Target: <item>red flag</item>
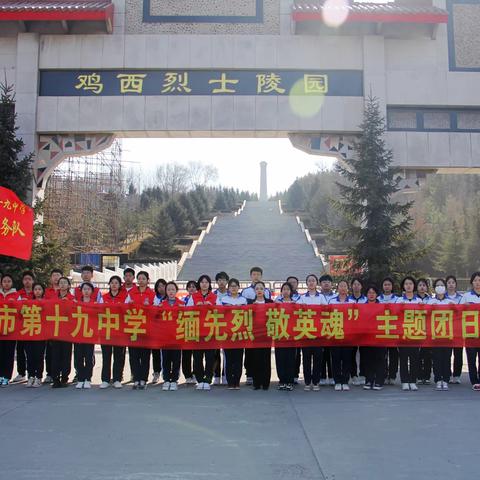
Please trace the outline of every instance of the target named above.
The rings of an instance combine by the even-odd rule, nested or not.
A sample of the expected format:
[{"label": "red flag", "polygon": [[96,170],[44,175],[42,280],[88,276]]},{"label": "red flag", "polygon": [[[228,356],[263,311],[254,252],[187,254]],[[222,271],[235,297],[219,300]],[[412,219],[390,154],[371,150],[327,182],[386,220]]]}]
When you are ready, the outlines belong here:
[{"label": "red flag", "polygon": [[31,258],[33,235],[34,214],[32,208],[21,202],[14,192],[4,187],[0,187],[0,254],[27,260]]}]

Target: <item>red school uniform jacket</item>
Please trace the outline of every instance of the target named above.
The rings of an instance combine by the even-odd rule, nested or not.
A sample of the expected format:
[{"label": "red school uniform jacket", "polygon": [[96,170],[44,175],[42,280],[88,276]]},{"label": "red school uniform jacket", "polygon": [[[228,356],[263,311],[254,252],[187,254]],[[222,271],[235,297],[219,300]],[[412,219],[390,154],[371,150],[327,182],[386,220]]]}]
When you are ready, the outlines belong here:
[{"label": "red school uniform jacket", "polygon": [[184,307],[185,305],[184,301],[181,300],[177,298],[175,298],[175,301],[173,305],[169,303],[168,299],[163,300],[161,303],[161,307],[165,308],[172,307],[170,308],[177,307]]},{"label": "red school uniform jacket", "polygon": [[18,300],[32,300],[34,299],[33,290],[29,293],[27,295],[27,293],[24,288],[21,289],[17,291],[18,296]]},{"label": "red school uniform jacket", "polygon": [[151,288],[147,287],[145,291],[141,292],[138,288],[134,291],[131,289],[126,299],[131,301],[128,303],[133,303],[143,305],[152,305],[155,297],[155,292]]},{"label": "red school uniform jacket", "polygon": [[74,301],[75,299],[74,295],[70,292],[69,291],[65,297],[60,297],[59,289],[58,291],[57,289],[56,297],[52,297],[54,298],[66,301]]},{"label": "red school uniform jacket", "polygon": [[17,300],[18,296],[18,293],[15,288],[14,290],[13,288],[6,292],[2,291],[0,291],[0,299],[3,301],[13,301]]},{"label": "red school uniform jacket", "polygon": [[125,303],[125,301],[127,297],[127,293],[124,289],[120,289],[118,294],[116,296],[112,296],[110,292],[110,291],[105,293],[102,295],[103,303],[108,304],[112,304]]},{"label": "red school uniform jacket", "polygon": [[[81,286],[78,286],[74,288],[74,294],[76,302],[81,301],[82,296],[81,291]],[[98,287],[94,287],[94,292],[93,290],[92,298],[95,299],[96,302],[99,297],[99,293],[100,291]]]},{"label": "red school uniform jacket", "polygon": [[204,296],[201,292],[200,290],[192,295],[192,300],[194,305],[201,305],[209,303],[212,305],[216,305],[217,299],[217,295],[210,291],[207,295]]},{"label": "red school uniform jacket", "polygon": [[45,289],[45,293],[44,298],[46,300],[57,299],[59,295],[59,289],[56,289],[52,287],[49,287]]}]

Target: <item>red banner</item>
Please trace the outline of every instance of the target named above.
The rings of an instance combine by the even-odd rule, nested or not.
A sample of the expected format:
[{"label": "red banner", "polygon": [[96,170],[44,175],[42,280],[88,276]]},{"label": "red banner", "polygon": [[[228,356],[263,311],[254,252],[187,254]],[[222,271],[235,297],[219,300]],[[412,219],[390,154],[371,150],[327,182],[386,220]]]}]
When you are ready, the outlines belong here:
[{"label": "red banner", "polygon": [[28,206],[20,201],[16,194],[12,191],[4,187],[0,187],[0,254],[27,260],[31,258],[31,254],[33,238],[33,229],[34,217],[33,210]]},{"label": "red banner", "polygon": [[165,309],[158,307],[129,304],[86,304],[64,301],[50,301],[38,302],[27,301],[0,303],[0,339],[25,340],[60,340],[77,343],[122,345],[151,348],[190,349],[244,348],[266,347],[337,346],[462,346],[480,347],[480,305],[456,305],[440,306],[388,304],[311,306],[291,304],[270,304],[235,307],[221,307],[205,306]]}]

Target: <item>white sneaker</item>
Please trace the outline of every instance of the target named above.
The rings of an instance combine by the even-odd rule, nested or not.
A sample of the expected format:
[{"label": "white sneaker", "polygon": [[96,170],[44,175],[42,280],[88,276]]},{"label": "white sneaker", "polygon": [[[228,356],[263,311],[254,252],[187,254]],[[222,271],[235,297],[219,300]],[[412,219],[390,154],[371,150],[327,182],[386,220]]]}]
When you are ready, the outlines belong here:
[{"label": "white sneaker", "polygon": [[461,380],[460,377],[453,377],[452,382],[450,383],[457,384],[461,384]]},{"label": "white sneaker", "polygon": [[34,377],[29,377],[27,382],[26,387],[33,387],[34,381]]},{"label": "white sneaker", "polygon": [[246,385],[253,385],[253,378],[251,377],[247,377],[246,380]]},{"label": "white sneaker", "polygon": [[170,386],[171,386],[170,382],[165,381],[163,384],[162,389],[163,391],[167,391],[170,390]]},{"label": "white sneaker", "polygon": [[13,379],[12,383],[21,382],[26,380],[27,379],[26,376],[19,374]]},{"label": "white sneaker", "polygon": [[99,387],[100,389],[104,389],[109,388],[110,385],[109,382],[103,381],[100,385]]},{"label": "white sneaker", "polygon": [[419,390],[418,389],[417,385],[415,384],[417,383],[410,383],[409,386],[410,386],[410,390],[415,391]]},{"label": "white sneaker", "polygon": [[211,390],[211,388],[210,384],[205,382],[203,385],[203,390]]},{"label": "white sneaker", "polygon": [[359,386],[361,384],[360,381],[359,377],[355,376],[352,379],[352,384],[355,386]]},{"label": "white sneaker", "polygon": [[185,383],[188,384],[195,384],[196,382],[195,378],[192,376],[193,377],[186,378]]},{"label": "white sneaker", "polygon": [[403,391],[407,391],[410,390],[410,384],[408,383],[402,383],[402,389]]},{"label": "white sneaker", "polygon": [[221,381],[222,385],[228,385],[228,384],[226,376],[222,376],[222,377]]},{"label": "white sneaker", "polygon": [[448,383],[444,381],[442,383],[442,388],[443,390],[447,390],[447,391],[449,390]]},{"label": "white sneaker", "polygon": [[327,385],[332,386],[336,385],[335,384],[335,380],[332,378],[327,381]]},{"label": "white sneaker", "polygon": [[358,377],[359,381],[360,386],[361,385],[365,385],[366,381],[366,377],[364,376],[360,376]]},{"label": "white sneaker", "polygon": [[310,391],[311,389],[311,385],[309,384],[304,386],[304,391]]},{"label": "white sneaker", "polygon": [[327,380],[325,379],[320,379],[319,384],[321,386],[326,386],[327,384]]},{"label": "white sneaker", "polygon": [[157,383],[159,382],[160,378],[160,373],[158,372],[154,372],[153,374],[152,383],[156,384]]},{"label": "white sneaker", "polygon": [[86,380],[83,385],[83,388],[86,389],[91,389],[91,382],[87,380]]},{"label": "white sneaker", "polygon": [[197,382],[196,389],[197,390],[203,390],[204,383],[202,382],[198,383]]},{"label": "white sneaker", "polygon": [[116,389],[120,389],[124,387],[123,386],[121,382],[120,381],[116,381],[113,383],[113,387]]},{"label": "white sneaker", "polygon": [[147,388],[147,386],[146,382],[142,380],[141,382],[140,380],[139,388],[142,390],[146,390]]},{"label": "white sneaker", "polygon": [[84,382],[78,382],[75,387],[77,389],[83,389],[84,387]]},{"label": "white sneaker", "polygon": [[342,384],[342,390],[345,391],[349,391],[350,389],[350,388],[348,384]]},{"label": "white sneaker", "polygon": [[49,384],[53,383],[53,379],[52,377],[47,375],[44,380],[43,383],[45,384]]},{"label": "white sneaker", "polygon": [[318,384],[314,384],[313,387],[313,391],[320,391],[320,386]]},{"label": "white sneaker", "polygon": [[219,385],[221,384],[221,380],[220,377],[214,377],[213,384],[214,385]]},{"label": "white sneaker", "polygon": [[342,391],[342,384],[335,384],[334,389],[336,391]]},{"label": "white sneaker", "polygon": [[174,391],[178,390],[177,382],[171,382],[170,385],[170,391]]},{"label": "white sneaker", "polygon": [[443,381],[437,381],[436,384],[436,390],[439,391],[443,390]]},{"label": "white sneaker", "polygon": [[32,386],[34,388],[38,388],[42,386],[42,383],[40,379],[38,378],[34,378],[34,382]]}]

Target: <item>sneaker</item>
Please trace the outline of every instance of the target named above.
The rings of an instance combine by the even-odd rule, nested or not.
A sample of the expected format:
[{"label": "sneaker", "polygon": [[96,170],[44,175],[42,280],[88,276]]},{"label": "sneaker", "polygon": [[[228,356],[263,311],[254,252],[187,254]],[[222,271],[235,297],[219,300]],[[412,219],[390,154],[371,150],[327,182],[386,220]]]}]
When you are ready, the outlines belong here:
[{"label": "sneaker", "polygon": [[66,385],[63,384],[59,381],[53,381],[51,385],[51,387],[56,389],[57,388],[62,388]]},{"label": "sneaker", "polygon": [[53,378],[51,376],[47,375],[44,380],[43,383],[45,384],[49,384],[53,383]]},{"label": "sneaker", "polygon": [[372,384],[370,383],[365,383],[365,385],[363,385],[363,389],[365,390],[369,390],[372,389]]},{"label": "sneaker", "polygon": [[152,383],[155,384],[159,382],[160,378],[160,372],[154,372],[153,374]]},{"label": "sneaker", "polygon": [[409,386],[410,386],[410,390],[415,391],[419,390],[418,389],[417,385],[415,384],[417,383],[410,383]]},{"label": "sneaker", "polygon": [[350,389],[350,388],[348,384],[342,384],[342,390],[345,391],[349,391]]},{"label": "sneaker", "polygon": [[32,387],[35,388],[41,387],[42,385],[42,383],[40,379],[35,377],[34,380]]},{"label": "sneaker", "polygon": [[[293,391],[294,389],[294,384],[288,384],[285,386],[285,390],[288,391]],[[315,390],[315,385],[314,388]]]},{"label": "sneaker", "polygon": [[135,390],[139,389],[140,383],[137,381],[136,380],[133,384],[132,389]]},{"label": "sneaker", "polygon": [[77,383],[75,388],[78,389],[83,389],[84,387],[84,382],[79,382]]},{"label": "sneaker", "polygon": [[84,380],[83,388],[86,389],[91,389],[91,381],[86,380],[85,382]]},{"label": "sneaker", "polygon": [[332,378],[327,381],[327,385],[332,386],[336,385],[335,384],[335,380]]},{"label": "sneaker", "polygon": [[13,379],[12,383],[22,382],[26,380],[28,378],[24,375],[19,374]]},{"label": "sneaker", "polygon": [[374,384],[372,388],[373,390],[378,391],[382,390],[383,388],[384,387],[378,384]]},{"label": "sneaker", "polygon": [[104,389],[109,388],[110,384],[109,382],[103,381],[102,382],[99,387],[100,389]]},{"label": "sneaker", "polygon": [[361,385],[359,377],[355,376],[353,376],[351,381],[352,385],[357,386]]},{"label": "sneaker", "polygon": [[320,391],[320,387],[319,384],[314,384],[313,387],[313,391]]},{"label": "sneaker", "polygon": [[277,390],[282,391],[286,389],[286,384],[279,383],[278,387],[277,385]]},{"label": "sneaker", "polygon": [[185,383],[188,384],[195,384],[196,382],[195,378],[193,377],[195,376],[191,376],[191,377],[186,378]]},{"label": "sneaker", "polygon": [[325,379],[320,379],[319,384],[321,386],[326,386],[327,384],[327,380]]},{"label": "sneaker", "polygon": [[142,380],[141,382],[140,380],[139,387],[138,387],[140,390],[144,390],[148,387],[147,386],[146,382]]},{"label": "sneaker", "polygon": [[197,390],[203,390],[204,383],[202,382],[198,383],[197,382],[196,389]]},{"label": "sneaker", "polygon": [[438,391],[444,390],[443,389],[443,381],[437,381],[436,384],[436,388],[434,388]]},{"label": "sneaker", "polygon": [[162,389],[164,391],[166,391],[170,390],[170,384],[171,386],[170,382],[165,381],[163,384]]},{"label": "sneaker", "polygon": [[203,390],[211,390],[211,388],[210,383],[206,383],[206,381],[203,385]]},{"label": "sneaker", "polygon": [[480,384],[475,384],[472,386],[472,390],[476,391],[480,391]]},{"label": "sneaker", "polygon": [[402,383],[402,389],[403,391],[407,391],[410,390],[410,384],[408,383]]},{"label": "sneaker", "polygon": [[447,391],[449,390],[448,383],[448,382],[443,381],[442,384],[442,388],[443,390],[447,390]]},{"label": "sneaker", "polygon": [[310,391],[311,389],[311,385],[309,384],[304,386],[304,391]]},{"label": "sneaker", "polygon": [[365,385],[366,381],[366,380],[365,376],[361,376],[357,377],[359,378],[359,384],[361,385]]},{"label": "sneaker", "polygon": [[247,377],[246,380],[246,385],[253,385],[253,378],[251,377]]},{"label": "sneaker", "polygon": [[391,379],[388,379],[388,384],[393,386],[394,384],[395,386],[395,380],[397,379],[393,378],[389,378]]},{"label": "sneaker", "polygon": [[221,384],[221,380],[220,377],[214,377],[213,384],[214,385],[219,385]]},{"label": "sneaker", "polygon": [[178,390],[177,382],[171,382],[170,385],[170,391],[174,391]]},{"label": "sneaker", "polygon": [[298,384],[299,382],[299,377],[295,377],[294,380],[294,384]]},{"label": "sneaker", "polygon": [[427,379],[423,381],[424,386],[425,385],[429,385],[431,384],[431,380],[429,379]]},{"label": "sneaker", "polygon": [[342,389],[342,385],[340,384],[335,384],[334,389],[336,391],[341,391]]},{"label": "sneaker", "polygon": [[222,376],[221,380],[221,384],[223,385],[227,385],[228,383],[226,376]]},{"label": "sneaker", "polygon": [[460,377],[453,377],[451,383],[454,384],[461,384],[461,380]]},{"label": "sneaker", "polygon": [[34,383],[34,377],[29,377],[27,382],[26,387],[32,387]]},{"label": "sneaker", "polygon": [[120,389],[124,387],[123,386],[121,382],[120,381],[116,381],[113,383],[113,387],[116,389]]}]

